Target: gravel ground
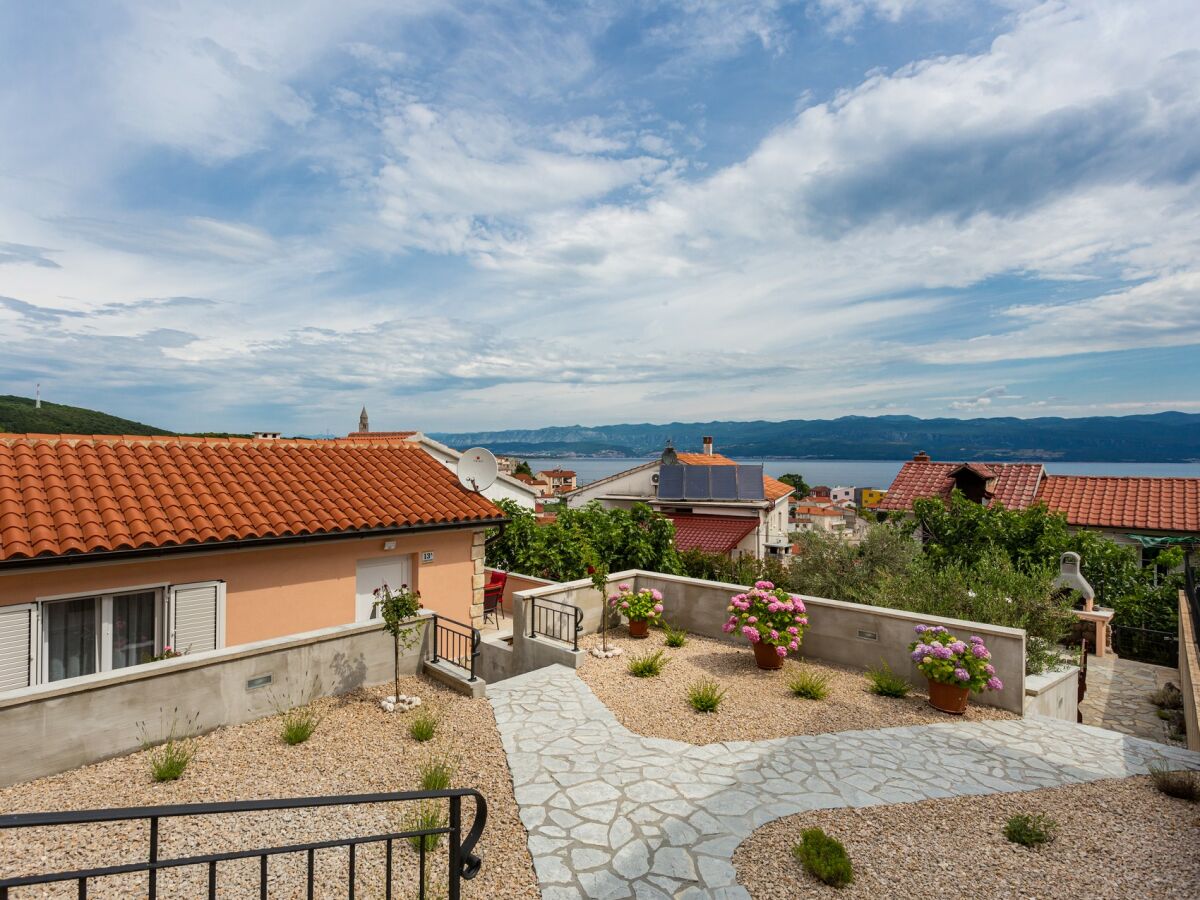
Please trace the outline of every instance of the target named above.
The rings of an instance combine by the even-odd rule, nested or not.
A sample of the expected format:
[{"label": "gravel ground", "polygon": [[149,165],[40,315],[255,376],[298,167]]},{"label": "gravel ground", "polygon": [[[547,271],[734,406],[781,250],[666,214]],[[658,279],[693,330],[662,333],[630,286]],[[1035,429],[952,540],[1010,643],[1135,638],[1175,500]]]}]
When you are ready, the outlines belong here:
[{"label": "gravel ground", "polygon": [[[1200,805],[1162,795],[1145,776],[1018,793],[936,800],[861,809],[826,810],[781,818],[758,829],[733,855],[739,880],[756,900],[783,900],[797,897],[878,898],[946,897],[1047,898],[1183,898],[1200,896]],[[819,826],[845,844],[855,870],[855,882],[842,889],[830,888],[808,874],[790,854],[803,828]],[[1045,814],[1060,825],[1054,842],[1033,850],[1007,841],[1001,832],[1007,818],[1017,814]]]},{"label": "gravel ground", "polygon": [[[377,698],[392,693],[391,685],[313,703],[323,720],[307,743],[289,747],[281,741],[279,716],[222,729],[194,739],[195,757],[180,780],[157,785],[150,776],[145,751],[0,790],[0,810],[4,813],[394,791],[419,789],[418,765],[432,756],[450,759],[457,771],[452,785],[478,788],[488,803],[488,823],[476,851],[485,858],[481,874],[464,884],[463,897],[537,898],[539,893],[513,794],[511,778],[489,702],[462,697],[425,678],[402,678],[400,692],[419,696],[439,721],[436,737],[422,745],[407,734],[414,713],[384,713]],[[413,804],[236,814],[202,819],[163,820],[160,824],[160,858],[405,830]],[[140,823],[30,830],[0,834],[0,876],[144,860],[147,826]],[[318,897],[346,896],[347,851],[343,848],[317,851]],[[304,854],[272,858],[269,868],[270,897],[303,896]],[[219,864],[220,897],[257,897],[258,859]],[[358,896],[383,897],[383,845],[359,847],[356,862]],[[160,874],[160,896],[183,897],[204,896],[204,871],[181,869]],[[415,897],[417,854],[405,841],[395,846],[396,897]],[[113,878],[92,882],[89,897],[144,896],[145,875],[135,882]],[[430,856],[432,897],[445,896],[445,839]],[[64,887],[53,891],[34,888],[13,891],[13,897],[76,896]],[[473,819],[473,802],[463,801],[464,834]]]},{"label": "gravel ground", "polygon": [[[631,640],[624,628],[618,628],[611,643],[624,648],[621,656],[601,660],[589,654],[578,673],[625,727],[642,735],[686,741],[698,745],[735,740],[761,740],[789,736],[952,721],[956,718],[929,707],[926,694],[918,689],[904,699],[882,697],[869,693],[862,673],[851,668],[788,658],[780,671],[768,672],[756,668],[752,649],[690,634],[684,648],[665,648],[662,631],[653,629],[646,640]],[[688,686],[705,677],[716,681],[727,693],[717,712],[704,714],[693,712],[687,701]],[[789,682],[802,668],[829,676],[829,696],[820,702],[793,697],[788,688]],[[658,677],[636,678],[625,669],[630,656],[662,648],[670,662]],[[972,702],[963,718],[969,721],[1015,718],[1014,714]],[[580,641],[583,648],[600,644],[598,634]]]}]

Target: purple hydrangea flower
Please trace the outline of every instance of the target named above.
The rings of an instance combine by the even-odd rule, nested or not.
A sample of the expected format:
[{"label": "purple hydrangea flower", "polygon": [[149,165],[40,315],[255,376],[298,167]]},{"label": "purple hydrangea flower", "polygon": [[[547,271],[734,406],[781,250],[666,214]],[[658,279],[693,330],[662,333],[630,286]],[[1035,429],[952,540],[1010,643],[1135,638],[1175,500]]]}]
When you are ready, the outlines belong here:
[{"label": "purple hydrangea flower", "polygon": [[948,646],[955,654],[966,653],[967,645],[960,641],[954,641]]},{"label": "purple hydrangea flower", "polygon": [[916,625],[914,631],[918,634],[923,634],[927,631],[927,626],[923,625]]},{"label": "purple hydrangea flower", "polygon": [[1003,690],[1003,682],[997,677],[994,676],[989,678],[986,685],[989,690]]},{"label": "purple hydrangea flower", "polygon": [[981,644],[977,644],[972,647],[972,652],[975,657],[979,659],[990,659],[991,655],[989,651]]},{"label": "purple hydrangea flower", "polygon": [[985,671],[987,675],[991,676],[995,674],[995,667],[990,664],[985,665]]},{"label": "purple hydrangea flower", "polygon": [[960,681],[970,681],[970,673],[965,669],[960,667],[954,670],[954,677]]},{"label": "purple hydrangea flower", "polygon": [[954,655],[948,647],[940,646],[934,646],[932,655],[939,659],[944,660],[949,659]]}]

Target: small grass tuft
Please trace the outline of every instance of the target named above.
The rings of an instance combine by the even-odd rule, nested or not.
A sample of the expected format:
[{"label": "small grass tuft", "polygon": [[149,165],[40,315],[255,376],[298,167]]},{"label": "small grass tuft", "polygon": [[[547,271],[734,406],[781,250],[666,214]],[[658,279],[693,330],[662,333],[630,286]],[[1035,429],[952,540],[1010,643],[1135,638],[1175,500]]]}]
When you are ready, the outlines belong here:
[{"label": "small grass tuft", "polygon": [[426,791],[443,790],[450,787],[454,774],[454,769],[448,760],[438,757],[431,757],[420,764],[419,769],[420,789]]},{"label": "small grass tuft", "polygon": [[[445,827],[447,823],[441,801],[422,801],[410,814],[404,828],[408,831],[426,831]],[[411,847],[416,851],[423,849],[427,852],[434,850],[440,845],[441,834],[410,835],[407,839]]]},{"label": "small grass tuft", "polygon": [[281,730],[281,736],[284,742],[289,745],[298,745],[308,740],[315,731],[320,721],[320,717],[309,707],[295,707],[282,713]]},{"label": "small grass tuft", "polygon": [[1183,698],[1180,689],[1171,683],[1169,683],[1148,695],[1149,702],[1163,710],[1183,709]]},{"label": "small grass tuft", "polygon": [[853,882],[854,878],[852,865],[844,846],[841,842],[825,833],[820,827],[803,830],[800,844],[793,847],[793,854],[803,865],[808,872],[826,884],[835,887],[843,887]]},{"label": "small grass tuft", "polygon": [[435,733],[437,726],[437,720],[433,715],[424,711],[414,717],[409,726],[409,733],[412,738],[420,742],[425,742],[431,740]]},{"label": "small grass tuft", "polygon": [[692,684],[688,690],[688,702],[695,711],[702,713],[709,713],[717,710],[726,693],[716,682],[710,679],[702,679]]},{"label": "small grass tuft", "polygon": [[1053,841],[1058,827],[1056,822],[1041,814],[1019,814],[1009,817],[1002,832],[1008,841],[1028,847],[1036,847]]},{"label": "small grass tuft", "polygon": [[664,642],[668,647],[675,648],[683,647],[687,642],[687,635],[685,630],[681,629],[676,629],[664,622],[664,626],[665,635]]},{"label": "small grass tuft", "polygon": [[870,684],[869,690],[877,695],[896,698],[905,698],[912,689],[907,680],[893,672],[888,664],[884,662],[877,667],[866,670],[866,676]]},{"label": "small grass tuft", "polygon": [[1149,768],[1150,774],[1157,789],[1168,796],[1195,802],[1200,801],[1200,772],[1188,770],[1172,770],[1159,763],[1151,763]]},{"label": "small grass tuft", "polygon": [[150,750],[148,759],[151,772],[155,782],[173,781],[180,778],[193,758],[195,750],[190,741],[170,737],[167,741]]},{"label": "small grass tuft", "polygon": [[815,701],[823,700],[828,696],[830,679],[828,675],[806,669],[799,672],[789,683],[789,688],[794,696]]},{"label": "small grass tuft", "polygon": [[664,651],[660,649],[653,652],[647,652],[630,658],[627,664],[627,668],[630,674],[640,678],[653,677],[661,674],[668,662],[664,655]]}]

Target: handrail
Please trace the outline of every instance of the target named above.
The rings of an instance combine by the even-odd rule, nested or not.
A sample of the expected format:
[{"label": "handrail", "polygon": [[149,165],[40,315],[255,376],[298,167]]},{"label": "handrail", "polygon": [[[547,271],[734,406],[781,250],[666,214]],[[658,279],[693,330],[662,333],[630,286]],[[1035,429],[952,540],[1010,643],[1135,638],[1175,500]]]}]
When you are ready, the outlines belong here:
[{"label": "handrail", "polygon": [[[483,861],[473,852],[487,822],[486,798],[473,788],[453,788],[432,791],[413,791],[168,805],[104,809],[24,813],[0,815],[0,830],[149,819],[149,854],[145,862],[27,875],[0,879],[0,900],[8,900],[10,888],[73,881],[79,884],[79,897],[87,897],[88,879],[131,873],[147,872],[149,898],[157,898],[157,871],[197,865],[208,865],[208,897],[216,897],[217,863],[237,859],[260,857],[260,896],[266,896],[268,857],[290,853],[307,852],[307,897],[314,897],[314,851],[343,846],[349,850],[348,897],[354,897],[355,849],[362,844],[385,842],[387,847],[387,896],[391,898],[392,850],[393,841],[447,834],[450,852],[449,899],[456,900],[460,897],[460,879],[472,879],[479,873]],[[425,829],[416,829],[167,859],[158,859],[159,819],[261,811],[399,802],[422,802],[449,799],[450,813],[448,825]],[[465,840],[461,836],[461,802],[464,797],[474,798],[475,818]],[[424,872],[426,847],[424,841],[419,841],[420,867]],[[423,879],[419,889],[420,897],[426,893]]]},{"label": "handrail", "polygon": [[[539,635],[566,642],[567,638],[563,637],[563,631],[570,628],[572,646],[574,651],[578,651],[578,637],[582,630],[583,611],[578,606],[550,598],[527,597],[530,604],[529,615],[530,624],[529,637],[534,640]],[[553,631],[546,626],[547,618],[553,623]],[[542,614],[539,618],[539,604]],[[554,607],[546,607],[550,603]]]},{"label": "handrail", "polygon": [[[432,618],[434,623],[431,662],[437,663],[440,659],[469,673],[469,681],[476,681],[476,660],[479,655],[479,648],[481,641],[481,634],[479,629],[435,612]],[[456,649],[462,649],[463,653],[450,656],[440,652],[440,638],[443,633],[450,638],[449,643]],[[464,631],[459,631],[443,625],[443,621]],[[466,666],[460,661],[466,657],[469,661]]]}]

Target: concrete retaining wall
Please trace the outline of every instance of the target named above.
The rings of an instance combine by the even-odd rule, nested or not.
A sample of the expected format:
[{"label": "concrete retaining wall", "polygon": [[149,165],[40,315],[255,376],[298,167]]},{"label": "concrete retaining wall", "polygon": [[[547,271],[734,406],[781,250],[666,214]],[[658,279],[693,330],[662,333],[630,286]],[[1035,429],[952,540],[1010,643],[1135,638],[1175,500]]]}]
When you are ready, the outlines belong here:
[{"label": "concrete retaining wall", "polygon": [[1178,664],[1183,700],[1187,748],[1200,751],[1200,644],[1200,622],[1195,621],[1185,594],[1181,591],[1179,595],[1179,660]]},{"label": "concrete retaining wall", "polygon": [[[811,623],[802,644],[803,657],[865,669],[886,662],[893,670],[918,685],[924,682],[907,649],[917,624],[943,625],[964,639],[973,634],[982,636],[993,655],[992,661],[1005,685],[1003,691],[975,694],[971,700],[1022,714],[1025,700],[1024,683],[1025,634],[1023,630],[923,615],[904,611],[804,596]],[[743,643],[741,636],[723,633],[729,597],[748,588],[736,585],[640,571],[615,572],[609,579],[609,590],[626,581],[637,589],[653,588],[663,592],[666,621],[675,627],[730,643]],[[599,631],[602,600],[587,579],[523,593],[558,599],[578,606],[584,611],[584,634]]]},{"label": "concrete retaining wall", "polygon": [[1079,668],[1075,666],[1069,666],[1061,669],[1035,676],[1028,676],[1025,680],[1025,715],[1035,715],[1072,722],[1078,722],[1078,690]]},{"label": "concrete retaining wall", "polygon": [[[155,663],[6,693],[0,699],[0,786],[60,772],[139,749],[144,734],[153,742],[166,737],[175,721],[178,735],[194,734],[275,714],[277,709],[390,681],[393,675],[393,640],[378,622],[339,626]],[[420,671],[427,634],[401,653],[400,674],[411,675]]]}]

